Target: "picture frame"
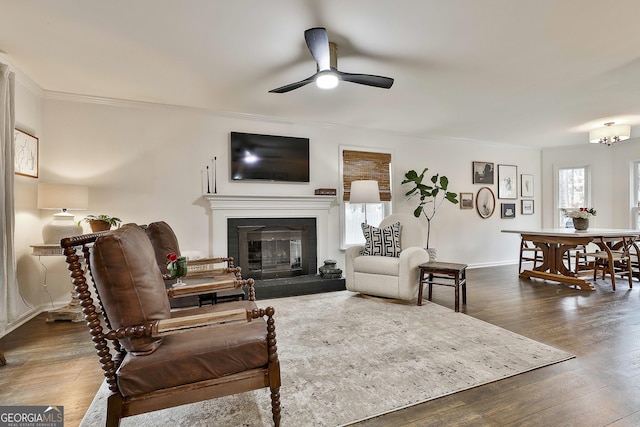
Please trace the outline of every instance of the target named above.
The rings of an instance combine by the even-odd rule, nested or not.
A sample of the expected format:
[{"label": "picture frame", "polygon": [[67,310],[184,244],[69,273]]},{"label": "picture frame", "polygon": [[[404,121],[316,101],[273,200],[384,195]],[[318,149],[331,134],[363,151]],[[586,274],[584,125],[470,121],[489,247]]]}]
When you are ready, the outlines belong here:
[{"label": "picture frame", "polygon": [[486,219],[492,216],[495,210],[495,206],[496,202],[495,195],[492,190],[488,187],[481,187],[478,191],[476,195],[476,209],[479,215],[484,219]]},{"label": "picture frame", "polygon": [[525,198],[530,198],[534,197],[534,176],[531,174],[521,174],[520,178],[520,182],[521,186],[520,193],[521,197]]},{"label": "picture frame", "polygon": [[498,199],[517,199],[517,166],[511,165],[498,165]]},{"label": "picture frame", "polygon": [[460,209],[473,209],[474,206],[473,201],[473,193],[469,192],[461,192],[460,195]]},{"label": "picture frame", "polygon": [[532,200],[521,200],[521,214],[524,215],[533,215],[534,213],[534,201]]},{"label": "picture frame", "polygon": [[35,178],[38,178],[39,166],[39,139],[36,137],[28,133],[14,128],[14,174]]},{"label": "picture frame", "polygon": [[472,161],[472,184],[494,184],[494,163],[490,162],[476,161]]},{"label": "picture frame", "polygon": [[515,218],[516,214],[516,203],[501,203],[501,218],[507,219],[511,219]]}]

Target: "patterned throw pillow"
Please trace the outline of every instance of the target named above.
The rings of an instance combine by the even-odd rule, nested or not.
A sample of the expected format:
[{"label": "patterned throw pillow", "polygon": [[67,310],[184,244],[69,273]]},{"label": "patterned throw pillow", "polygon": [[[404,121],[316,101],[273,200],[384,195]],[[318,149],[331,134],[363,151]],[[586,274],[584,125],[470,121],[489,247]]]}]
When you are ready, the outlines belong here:
[{"label": "patterned throw pillow", "polygon": [[361,225],[366,242],[362,255],[369,255],[395,257],[399,257],[401,252],[400,239],[400,235],[401,225],[399,221],[393,224],[384,228],[377,228],[364,223],[361,224]]}]

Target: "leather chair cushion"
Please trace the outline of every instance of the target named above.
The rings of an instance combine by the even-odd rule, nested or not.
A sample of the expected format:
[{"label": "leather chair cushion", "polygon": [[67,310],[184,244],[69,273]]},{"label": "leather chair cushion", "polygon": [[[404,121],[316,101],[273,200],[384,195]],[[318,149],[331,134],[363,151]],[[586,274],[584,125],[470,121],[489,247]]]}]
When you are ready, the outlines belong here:
[{"label": "leather chair cushion", "polygon": [[[112,328],[141,325],[152,321],[170,318],[170,307],[163,280],[149,239],[143,230],[134,224],[127,224],[98,238],[91,253],[91,267],[94,281]],[[146,337],[119,340],[127,351],[137,353],[151,353],[160,345],[161,339]]]},{"label": "leather chair cushion", "polygon": [[398,276],[399,274],[400,259],[395,257],[381,256],[358,256],[353,261],[353,270],[356,272],[362,272],[370,274],[376,274],[392,276]]},{"label": "leather chair cushion", "polygon": [[[119,389],[124,396],[132,396],[209,379],[213,379],[256,368],[264,367],[268,362],[266,321],[261,318],[245,324],[233,324],[190,332],[176,334],[165,337],[163,345],[151,354],[143,356],[127,354],[117,372]],[[252,301],[226,303],[208,307],[209,310],[217,311],[242,307],[247,308],[256,307]],[[192,312],[201,312],[205,308],[198,308]]]},{"label": "leather chair cushion", "polygon": [[155,252],[156,261],[163,275],[169,273],[166,267],[167,263],[167,255],[170,253],[174,253],[180,256],[181,254],[177,238],[171,227],[165,221],[158,221],[148,225],[145,230]]}]

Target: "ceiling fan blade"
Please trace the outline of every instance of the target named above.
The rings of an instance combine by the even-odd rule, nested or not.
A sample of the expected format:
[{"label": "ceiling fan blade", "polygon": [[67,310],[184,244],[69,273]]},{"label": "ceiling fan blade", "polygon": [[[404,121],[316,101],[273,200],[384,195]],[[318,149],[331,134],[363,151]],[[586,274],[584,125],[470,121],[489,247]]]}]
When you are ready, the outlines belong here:
[{"label": "ceiling fan blade", "polygon": [[394,79],[392,78],[381,76],[365,74],[359,74],[347,73],[335,70],[341,80],[365,85],[370,86],[388,89],[393,85]]},{"label": "ceiling fan blade", "polygon": [[306,30],[304,34],[307,45],[318,66],[318,71],[329,70],[330,68],[330,53],[328,36],[325,28],[321,27],[317,27]]},{"label": "ceiling fan blade", "polygon": [[301,87],[305,85],[314,81],[317,74],[315,74],[305,79],[298,82],[293,83],[268,91],[271,93],[285,93]]}]

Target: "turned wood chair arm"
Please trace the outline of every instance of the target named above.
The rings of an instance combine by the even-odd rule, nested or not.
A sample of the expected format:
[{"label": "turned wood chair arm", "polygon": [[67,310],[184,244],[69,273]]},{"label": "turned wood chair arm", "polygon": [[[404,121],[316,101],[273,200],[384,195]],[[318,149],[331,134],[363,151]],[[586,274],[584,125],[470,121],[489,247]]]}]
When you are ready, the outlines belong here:
[{"label": "turned wood chair arm", "polygon": [[[241,279],[241,267],[235,267],[233,268],[225,268],[205,269],[201,269],[189,270],[189,268],[185,277],[194,278],[212,278],[232,273],[237,279]],[[162,274],[163,280],[168,280],[172,279],[170,272],[165,274]]]},{"label": "turned wood chair arm", "polygon": [[193,264],[188,264],[186,277],[196,278],[199,277],[213,277],[226,274],[233,273],[239,280],[241,277],[241,271],[240,267],[228,268],[199,268],[199,266],[195,266],[195,268],[190,268]]},{"label": "turned wood chair arm", "polygon": [[243,309],[236,309],[218,312],[207,313],[149,322],[145,324],[122,327],[106,332],[105,337],[110,340],[127,338],[152,337],[161,337],[173,334],[187,332],[197,329],[214,327],[234,323],[248,323],[254,318],[253,313]]},{"label": "turned wood chair arm", "polygon": [[167,295],[172,298],[176,298],[197,295],[207,294],[220,291],[238,288],[245,286],[249,286],[250,290],[253,288],[254,282],[253,278],[239,280],[234,277],[225,277],[205,283],[193,284],[187,283],[178,287],[167,289]]},{"label": "turned wood chair arm", "polygon": [[216,264],[227,263],[227,268],[235,268],[234,261],[234,257],[214,257],[216,258],[211,258],[189,259],[187,262],[188,265],[199,266],[203,265]]}]

